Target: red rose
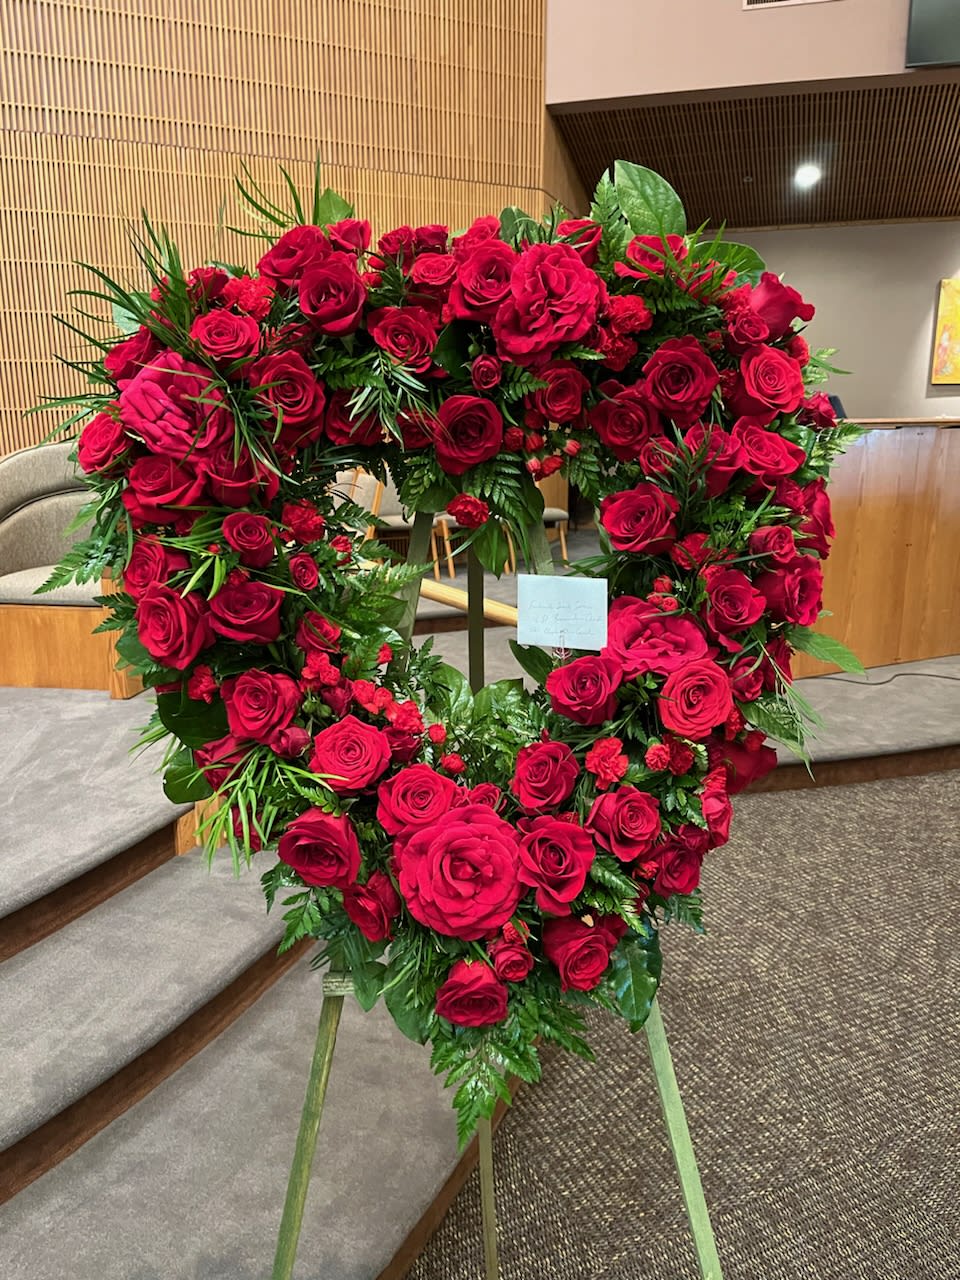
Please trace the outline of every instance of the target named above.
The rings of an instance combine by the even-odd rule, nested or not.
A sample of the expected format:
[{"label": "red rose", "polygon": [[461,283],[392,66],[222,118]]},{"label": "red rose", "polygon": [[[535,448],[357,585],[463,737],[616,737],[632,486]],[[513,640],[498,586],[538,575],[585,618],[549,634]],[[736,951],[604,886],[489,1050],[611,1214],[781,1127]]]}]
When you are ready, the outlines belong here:
[{"label": "red rose", "polygon": [[539,910],[556,915],[567,915],[571,911],[569,905],[583,889],[595,856],[593,842],[588,834],[576,823],[547,816],[519,822],[520,882],[535,889],[535,900]]},{"label": "red rose", "polygon": [[669,675],[660,693],[659,702],[660,717],[665,726],[683,737],[697,740],[705,737],[713,727],[723,723],[734,708],[729,678],[726,672],[713,661],[701,660],[687,665]]},{"label": "red rose", "polygon": [[239,581],[233,584],[227,584],[210,600],[211,624],[216,634],[241,643],[268,644],[278,639],[281,630],[280,609],[284,599],[284,593],[265,584],[254,581]]},{"label": "red rose", "polygon": [[434,320],[428,311],[416,306],[386,307],[371,311],[367,318],[367,329],[374,342],[385,351],[397,362],[416,372],[424,372],[430,368],[432,361],[432,353],[437,341],[437,332]]},{"label": "red rose", "polygon": [[618,939],[602,918],[592,925],[570,916],[544,921],[543,944],[545,957],[559,970],[561,990],[591,990],[598,985],[609,964],[611,955]]},{"label": "red rose", "polygon": [[807,456],[801,447],[748,418],[741,418],[734,424],[733,435],[740,447],[743,468],[760,479],[765,485],[772,486],[778,478],[787,476],[796,471],[804,464]]},{"label": "red rose", "polygon": [[601,522],[615,550],[638,554],[642,552],[652,555],[668,550],[676,535],[675,519],[679,508],[676,498],[660,489],[657,485],[644,481],[631,489],[603,497],[600,506]]},{"label": "red rose", "polygon": [[277,242],[258,262],[259,273],[277,285],[291,288],[295,286],[306,271],[324,261],[331,254],[331,247],[320,227],[304,225],[294,227],[283,234]]},{"label": "red rose", "polygon": [[661,832],[659,804],[655,797],[632,786],[625,786],[595,799],[585,826],[599,845],[621,861],[627,863],[649,854]]},{"label": "red rose", "polygon": [[713,498],[724,492],[741,466],[741,449],[738,441],[716,424],[696,424],[684,434],[683,442],[696,461],[697,469],[702,471],[707,498]]},{"label": "red rose", "polygon": [[516,251],[502,241],[491,239],[478,244],[471,254],[459,260],[456,275],[449,292],[448,303],[452,318],[484,323],[488,323],[509,294],[512,272],[518,260]]},{"label": "red rose", "polygon": [[701,797],[701,810],[707,825],[710,837],[709,848],[715,848],[728,841],[733,810],[726,788],[726,774],[724,768],[720,767],[711,771],[704,780],[704,791]]},{"label": "red rose", "polygon": [[333,251],[323,261],[307,270],[299,281],[298,292],[301,311],[318,331],[326,334],[342,336],[352,333],[359,328],[366,299],[366,291],[358,273],[355,259],[350,255]]},{"label": "red rose", "polygon": [[478,939],[507,922],[517,908],[522,889],[518,878],[519,852],[515,830],[486,805],[461,806],[444,815],[440,822],[413,831],[399,856],[400,889],[413,918],[442,934],[468,941]]},{"label": "red rose", "polygon": [[401,913],[401,901],[389,877],[383,871],[373,871],[365,885],[354,884],[343,891],[343,907],[349,918],[369,941],[376,942],[388,939],[392,936],[392,923]]},{"label": "red rose", "polygon": [[611,605],[608,620],[608,643],[605,652],[622,666],[624,676],[629,679],[651,672],[667,674],[690,662],[708,656],[707,641],[702,629],[690,615],[664,614],[639,597],[620,596]]},{"label": "red rose", "polygon": [[314,752],[309,765],[312,772],[323,776],[327,785],[338,794],[352,794],[363,790],[379,778],[390,764],[391,755],[388,740],[381,730],[362,722],[352,715],[348,715],[341,720],[321,730],[314,738]]},{"label": "red rose", "polygon": [[802,488],[805,507],[805,517],[800,527],[799,545],[813,550],[822,559],[826,559],[830,552],[830,540],[835,536],[836,530],[832,519],[830,499],[826,491],[826,482],[823,477],[819,477]]},{"label": "red rose", "polygon": [[691,894],[699,884],[702,860],[709,843],[709,834],[693,824],[683,824],[673,833],[660,852],[659,867],[654,884],[654,891],[665,899],[674,894]]},{"label": "red rose", "polygon": [[136,606],[137,631],[140,641],[153,658],[163,666],[184,670],[194,662],[201,651],[214,642],[206,603],[201,595],[192,592],[183,597],[180,592],[160,583],[152,583],[146,587]]},{"label": "red rose", "polygon": [[135,540],[129,560],[123,571],[123,589],[135,600],[139,600],[150,585],[156,583],[166,583],[173,575],[190,567],[189,557],[183,552],[166,547],[153,537],[143,537]]},{"label": "red rose", "polygon": [[391,762],[395,764],[407,764],[419,753],[422,744],[419,737],[404,730],[390,726],[384,731],[391,755]]},{"label": "red rose", "polygon": [[232,440],[220,444],[206,451],[197,458],[197,464],[208,484],[213,497],[221,504],[234,507],[247,506],[255,497],[267,504],[273,500],[279,490],[279,481],[275,472],[253,459],[245,444],[237,450]]},{"label": "red rose", "polygon": [[323,538],[326,526],[326,520],[313,502],[304,498],[294,502],[284,504],[281,513],[281,524],[290,534],[293,540],[302,544],[315,543]]},{"label": "red rose", "polygon": [[531,408],[543,421],[562,425],[576,422],[581,413],[583,396],[590,384],[584,375],[572,364],[566,361],[554,361],[537,370],[537,378],[547,383],[526,398]]},{"label": "red rose", "polygon": [[369,221],[350,218],[345,218],[327,227],[327,235],[332,246],[339,250],[359,255],[368,249],[371,238],[371,227]]},{"label": "red rose", "polygon": [[103,360],[104,367],[111,378],[121,390],[138,375],[142,368],[151,363],[165,348],[147,327],[141,326],[133,335],[119,342],[106,353]]},{"label": "red rose", "polygon": [[471,364],[471,380],[475,389],[479,391],[489,391],[499,385],[502,377],[502,366],[500,361],[495,355],[479,355]]},{"label": "red rose", "polygon": [[409,830],[435,824],[451,809],[458,794],[458,787],[453,780],[438,773],[428,765],[420,763],[404,768],[378,786],[377,821],[388,835],[397,836]]},{"label": "red rose", "polygon": [[279,859],[295,870],[307,885],[336,887],[345,890],[355,882],[360,868],[361,856],[356,834],[348,817],[331,815],[318,808],[311,808],[292,821],[279,839],[277,852]]},{"label": "red rose", "polygon": [[241,563],[250,568],[264,568],[275,556],[275,547],[272,524],[265,516],[253,513],[236,511],[225,517],[222,524],[222,532],[225,540],[239,555]]},{"label": "red rose", "polygon": [[736,412],[746,415],[756,415],[769,422],[777,413],[793,413],[803,401],[804,391],[801,367],[796,360],[777,348],[765,344],[749,349],[740,359],[741,382],[731,400]]},{"label": "red rose", "polygon": [[459,1026],[480,1027],[501,1023],[507,1016],[507,988],[490,967],[484,963],[458,960],[451,968],[447,978],[438,990],[436,998],[436,1011],[439,1016]]},{"label": "red rose", "polygon": [[615,271],[618,276],[644,279],[650,276],[663,276],[668,267],[673,268],[673,264],[682,262],[688,255],[689,250],[683,237],[669,234],[664,238],[657,235],[637,235],[628,243],[626,251],[627,262],[615,264]]},{"label": "red rose", "polygon": [[689,426],[701,416],[719,382],[719,373],[695,337],[668,338],[653,354],[643,366],[644,379],[641,385],[648,400],[681,427]]},{"label": "red rose", "polygon": [[622,751],[623,743],[619,737],[610,737],[596,740],[587,753],[584,761],[586,770],[594,775],[596,788],[603,791],[619,782],[625,774],[629,766],[629,757]]},{"label": "red rose", "polygon": [[286,675],[271,673],[253,668],[222,682],[221,693],[225,705],[230,732],[238,739],[248,738],[261,743],[269,743],[274,733],[290,725],[299,707],[301,699],[300,691],[295,681]]},{"label": "red rose", "polygon": [[247,375],[258,399],[268,406],[276,419],[282,419],[281,440],[293,447],[300,447],[321,435],[326,397],[324,389],[302,356],[296,350],[265,357],[250,366]]},{"label": "red rose", "polygon": [[474,220],[466,231],[453,240],[453,254],[459,260],[463,259],[476,248],[478,244],[484,241],[498,238],[500,234],[500,219],[495,215],[484,215]]},{"label": "red rose", "polygon": [[236,315],[229,310],[217,309],[196,317],[190,328],[190,336],[204,354],[216,362],[230,364],[251,358],[259,350],[261,334],[257,321],[252,316]]},{"label": "red rose", "polygon": [[378,444],[383,436],[383,427],[375,414],[369,412],[360,417],[355,416],[350,410],[350,402],[355,393],[355,389],[342,389],[333,393],[328,403],[325,424],[327,436],[333,444],[367,446]]},{"label": "red rose", "polygon": [[578,219],[567,219],[559,223],[556,228],[557,235],[565,238],[580,256],[587,267],[593,267],[597,259],[598,249],[602,236],[602,225],[590,219],[582,218]]},{"label": "red rose", "polygon": [[310,611],[305,614],[298,624],[295,637],[297,645],[309,655],[316,652],[339,650],[341,628],[323,615],[314,611]]},{"label": "red rose", "polygon": [[436,424],[433,416],[427,410],[411,409],[397,414],[397,424],[400,428],[403,446],[404,450],[417,450],[425,448],[432,444]]},{"label": "red rose", "polygon": [[446,511],[462,528],[473,529],[481,526],[489,519],[490,510],[488,504],[482,500],[465,493],[460,493],[447,504]]},{"label": "red rose", "polygon": [[302,755],[310,744],[310,733],[305,729],[296,725],[289,725],[274,732],[267,743],[276,754],[286,759],[294,759]]},{"label": "red rose", "polygon": [[105,472],[124,454],[131,444],[120,421],[109,412],[100,412],[82,429],[77,446],[77,458],[80,468],[87,474]]},{"label": "red rose", "polygon": [[[457,265],[456,260],[450,255],[432,252],[418,256],[411,269],[410,278],[424,292],[431,296],[432,301],[436,302],[436,295],[443,296],[456,275]],[[414,296],[421,296],[415,291]]]},{"label": "red rose", "polygon": [[412,227],[405,225],[386,232],[380,237],[377,244],[378,256],[371,259],[371,263],[378,269],[386,265],[385,260],[395,261],[404,271],[409,267],[415,252],[415,234]]},{"label": "red rose", "polygon": [[605,298],[605,289],[599,277],[587,267],[574,249],[563,243],[541,244],[527,248],[514,268],[510,283],[510,297],[502,303],[493,319],[493,331],[499,355],[505,360],[524,365],[550,354],[561,344],[583,338],[596,321],[598,311]]},{"label": "red rose", "polygon": [[763,676],[761,664],[754,657],[740,657],[729,669],[733,695],[738,701],[747,702],[756,700],[763,691]]},{"label": "red rose", "polygon": [[606,317],[613,335],[622,336],[648,330],[653,325],[653,316],[643,299],[636,295],[630,294],[610,297],[606,305]]},{"label": "red rose", "polygon": [[319,572],[318,567],[314,559],[306,553],[300,553],[291,557],[288,564],[291,579],[300,590],[306,592],[311,592],[317,587],[319,580]]},{"label": "red rose", "polygon": [[[777,766],[778,758],[774,749],[764,745],[755,750],[751,750],[742,742],[732,741],[718,744],[716,751],[716,761],[724,765],[727,775],[727,783],[730,794],[737,794],[756,781],[764,777]],[[711,750],[711,764],[714,760],[714,752]]]},{"label": "red rose", "polygon": [[493,963],[494,972],[501,981],[518,983],[526,978],[534,966],[534,957],[527,947],[520,941],[509,941],[505,938],[501,938],[488,945],[488,953]]},{"label": "red rose", "polygon": [[616,693],[623,679],[622,666],[612,657],[587,655],[549,672],[544,686],[551,699],[551,705],[554,712],[582,725],[598,725],[614,716],[617,706]]},{"label": "red rose", "polygon": [[426,224],[413,229],[413,242],[415,251],[419,254],[435,255],[445,253],[449,237],[449,227],[444,224]]},{"label": "red rose", "polygon": [[783,565],[790,562],[797,555],[793,529],[785,525],[757,527],[749,536],[748,541],[749,552],[754,556],[768,558],[775,564]]},{"label": "red rose", "polygon": [[774,340],[788,334],[794,319],[798,318],[806,322],[812,319],[815,313],[813,305],[805,302],[800,294],[790,286],[784,285],[776,275],[770,272],[763,272],[759,283],[751,288],[746,297],[747,306],[764,320]]},{"label": "red rose", "polygon": [[770,335],[769,328],[761,316],[747,307],[733,310],[729,315],[727,322],[727,331],[724,337],[724,344],[727,350],[734,354],[741,354],[748,349],[767,341]]},{"label": "red rose", "polygon": [[784,621],[805,626],[815,626],[821,609],[823,577],[817,558],[809,555],[798,555],[790,563],[775,570],[771,570],[758,576],[754,585],[764,594],[771,616],[778,621]]},{"label": "red rose", "polygon": [[471,468],[494,457],[499,452],[503,439],[503,422],[500,412],[492,402],[474,396],[454,395],[445,400],[438,410],[436,428],[436,455],[441,468],[450,475],[459,476]]},{"label": "red rose", "polygon": [[529,812],[537,812],[556,807],[569,797],[575,785],[579,771],[573,752],[566,744],[555,742],[539,742],[521,748],[518,754],[511,789],[523,809]]},{"label": "red rose", "polygon": [[229,779],[235,775],[250,753],[250,744],[236,739],[231,733],[194,750],[195,763],[202,771],[206,780],[214,790],[219,790]]},{"label": "red rose", "polygon": [[640,386],[624,387],[614,379],[599,384],[598,391],[604,397],[589,410],[589,421],[601,441],[621,461],[633,461],[639,457],[641,447],[655,434],[661,433],[661,423],[659,414],[646,398]]},{"label": "red rose", "polygon": [[707,622],[714,632],[724,635],[745,630],[759,620],[765,609],[765,599],[744,573],[736,569],[714,565],[706,569],[703,575],[708,595]]},{"label": "red rose", "polygon": [[128,433],[143,440],[151,452],[171,457],[178,461],[193,458],[196,450],[205,451],[227,441],[233,449],[234,423],[212,373],[169,351],[146,367],[122,389],[119,399],[120,416]]},{"label": "red rose", "polygon": [[828,430],[837,426],[836,414],[828,396],[822,392],[818,392],[804,401],[797,419],[802,423],[812,426],[815,430]]}]

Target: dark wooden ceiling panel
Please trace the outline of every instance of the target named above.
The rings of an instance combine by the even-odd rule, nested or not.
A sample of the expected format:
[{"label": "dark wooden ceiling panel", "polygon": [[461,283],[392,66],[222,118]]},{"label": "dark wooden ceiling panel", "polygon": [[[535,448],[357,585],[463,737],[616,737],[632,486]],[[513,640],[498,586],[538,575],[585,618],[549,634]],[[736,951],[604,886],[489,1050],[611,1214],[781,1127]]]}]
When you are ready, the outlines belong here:
[{"label": "dark wooden ceiling panel", "polygon": [[[892,85],[836,88],[806,92],[709,100],[702,97],[649,105],[570,107],[553,108],[557,124],[588,191],[609,163],[618,158],[649,166],[668,178],[683,198],[692,226],[704,222],[750,227],[909,219],[960,218],[960,81],[933,83],[903,79]],[[825,175],[810,191],[799,191],[791,180],[799,164],[819,163]]]}]

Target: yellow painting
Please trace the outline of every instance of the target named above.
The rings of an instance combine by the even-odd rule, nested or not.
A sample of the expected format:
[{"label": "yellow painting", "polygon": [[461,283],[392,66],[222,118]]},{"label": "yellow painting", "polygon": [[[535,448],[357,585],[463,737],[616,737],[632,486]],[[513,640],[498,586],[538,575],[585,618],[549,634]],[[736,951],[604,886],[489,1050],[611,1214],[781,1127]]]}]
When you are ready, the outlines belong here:
[{"label": "yellow painting", "polygon": [[936,324],[931,382],[935,384],[960,384],[960,279],[946,279],[941,281]]}]

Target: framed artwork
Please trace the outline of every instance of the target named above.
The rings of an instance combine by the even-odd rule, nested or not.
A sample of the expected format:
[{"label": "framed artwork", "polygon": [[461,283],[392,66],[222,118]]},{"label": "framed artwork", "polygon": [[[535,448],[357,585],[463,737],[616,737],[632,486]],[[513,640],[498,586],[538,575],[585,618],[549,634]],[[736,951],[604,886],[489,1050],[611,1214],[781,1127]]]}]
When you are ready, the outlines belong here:
[{"label": "framed artwork", "polygon": [[945,279],[941,281],[935,331],[931,379],[932,384],[947,384],[960,385],[960,279]]}]

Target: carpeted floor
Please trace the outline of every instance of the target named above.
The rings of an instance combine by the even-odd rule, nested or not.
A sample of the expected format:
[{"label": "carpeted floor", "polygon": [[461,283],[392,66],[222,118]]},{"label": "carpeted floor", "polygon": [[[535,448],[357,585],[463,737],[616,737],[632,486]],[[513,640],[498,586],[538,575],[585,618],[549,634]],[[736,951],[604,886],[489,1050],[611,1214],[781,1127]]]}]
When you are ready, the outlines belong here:
[{"label": "carpeted floor", "polygon": [[[852,787],[740,798],[734,842],[714,855],[706,877],[709,935],[701,940],[680,931],[665,938],[666,980],[662,1004],[727,1280],[956,1280],[960,1273],[960,870],[960,774],[950,773]],[[523,1090],[495,1139],[503,1280],[693,1280],[697,1273],[657,1104],[643,1036],[634,1039],[611,1019],[598,1017],[593,1025],[594,1066],[551,1052],[543,1086]],[[478,1185],[474,1174],[409,1280],[473,1280],[482,1273]]]}]

